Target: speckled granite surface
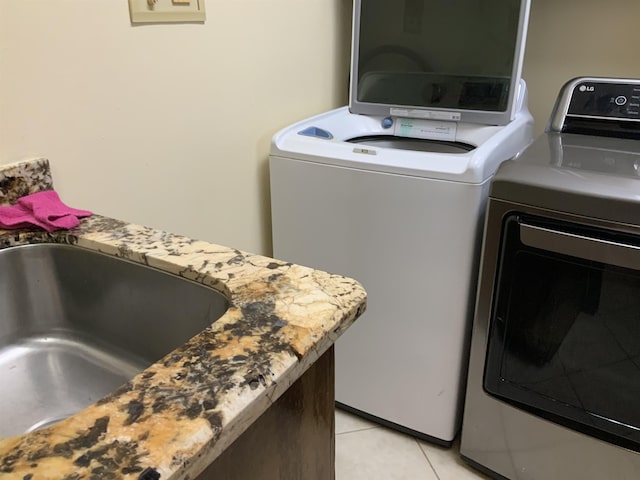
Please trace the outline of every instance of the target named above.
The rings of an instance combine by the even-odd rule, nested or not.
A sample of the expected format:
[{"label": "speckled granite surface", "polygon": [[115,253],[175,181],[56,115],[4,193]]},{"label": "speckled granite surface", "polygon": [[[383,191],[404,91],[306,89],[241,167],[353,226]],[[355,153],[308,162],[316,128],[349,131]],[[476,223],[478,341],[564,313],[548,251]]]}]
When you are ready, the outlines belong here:
[{"label": "speckled granite surface", "polygon": [[48,160],[44,159],[35,159],[35,160],[6,165],[0,165],[0,205],[9,205],[15,203],[17,199],[23,196],[45,190],[49,190],[53,188],[52,179]]},{"label": "speckled granite surface", "polygon": [[[225,315],[181,347],[170,353],[111,394],[71,417],[46,429],[16,437],[0,439],[0,478],[33,480],[50,479],[138,479],[146,469],[159,473],[161,479],[192,478],[208,465],[280,396],[337,338],[365,309],[366,293],[354,280],[220,246],[95,215],[73,230],[51,233],[33,230],[0,231],[0,248],[43,242],[66,243],[139,262],[205,284],[226,294],[231,304]],[[11,203],[21,195],[53,187],[46,159],[0,167],[0,203]]]}]

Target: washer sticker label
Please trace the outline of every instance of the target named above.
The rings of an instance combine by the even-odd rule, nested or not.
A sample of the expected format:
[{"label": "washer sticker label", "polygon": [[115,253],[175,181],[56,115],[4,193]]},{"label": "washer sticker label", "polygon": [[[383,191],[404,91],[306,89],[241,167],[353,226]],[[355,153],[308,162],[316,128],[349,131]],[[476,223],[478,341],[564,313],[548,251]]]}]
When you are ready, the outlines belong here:
[{"label": "washer sticker label", "polygon": [[457,127],[457,123],[453,122],[418,119],[404,118],[398,118],[394,126],[394,133],[396,136],[434,140],[452,141],[456,142]]},{"label": "washer sticker label", "polygon": [[377,151],[373,149],[367,148],[354,147],[353,152],[355,153],[371,155],[377,155]]}]

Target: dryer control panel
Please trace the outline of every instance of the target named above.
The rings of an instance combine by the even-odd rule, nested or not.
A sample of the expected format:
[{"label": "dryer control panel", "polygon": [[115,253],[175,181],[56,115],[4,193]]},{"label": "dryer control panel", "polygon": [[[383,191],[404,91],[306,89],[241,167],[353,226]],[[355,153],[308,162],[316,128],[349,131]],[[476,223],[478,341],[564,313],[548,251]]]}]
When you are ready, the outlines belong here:
[{"label": "dryer control panel", "polygon": [[558,98],[547,130],[556,132],[628,138],[640,138],[640,80],[587,77],[581,77],[568,82],[562,89]]},{"label": "dryer control panel", "polygon": [[573,92],[567,114],[583,116],[597,116],[627,119],[640,119],[640,84],[629,84],[586,81],[575,86]]}]

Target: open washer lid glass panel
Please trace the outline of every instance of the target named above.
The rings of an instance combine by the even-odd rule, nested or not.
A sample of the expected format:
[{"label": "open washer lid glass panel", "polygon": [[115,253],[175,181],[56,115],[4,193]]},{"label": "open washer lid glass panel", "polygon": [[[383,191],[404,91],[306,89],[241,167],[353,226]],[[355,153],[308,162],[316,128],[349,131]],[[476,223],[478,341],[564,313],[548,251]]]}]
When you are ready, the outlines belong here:
[{"label": "open washer lid glass panel", "polygon": [[530,0],[355,0],[351,69],[350,112],[371,115],[428,118],[500,125],[508,124],[515,116],[517,88],[520,80],[530,4]]}]

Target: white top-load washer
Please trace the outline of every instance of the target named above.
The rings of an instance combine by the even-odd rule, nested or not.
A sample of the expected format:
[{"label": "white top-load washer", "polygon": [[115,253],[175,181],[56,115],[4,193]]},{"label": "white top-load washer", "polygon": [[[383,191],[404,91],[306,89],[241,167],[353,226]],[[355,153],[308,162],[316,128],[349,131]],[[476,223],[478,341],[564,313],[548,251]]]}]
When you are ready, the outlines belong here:
[{"label": "white top-load washer", "polygon": [[[272,217],[274,257],[353,277],[361,282],[368,293],[368,308],[362,318],[336,342],[336,400],[344,405],[425,436],[450,442],[458,431],[462,378],[466,365],[467,336],[471,320],[483,218],[490,180],[500,164],[522,150],[533,138],[533,121],[525,105],[524,83],[517,117],[506,126],[457,125],[456,143],[422,143],[417,146],[450,150],[441,153],[376,146],[391,136],[382,125],[384,118],[351,114],[345,107],[288,127],[274,136],[270,159]],[[359,143],[347,141],[355,136]],[[373,137],[367,142],[362,136]]]},{"label": "white top-load washer", "polygon": [[[450,444],[459,430],[462,401],[461,388],[464,382],[483,220],[489,182],[499,165],[525,148],[533,140],[533,121],[526,105],[526,85],[520,78],[523,29],[528,14],[529,0],[509,0],[518,32],[511,74],[505,83],[487,81],[456,76],[452,84],[428,74],[428,98],[442,103],[448,92],[458,91],[458,98],[443,109],[403,104],[387,107],[368,103],[387,82],[376,73],[366,81],[371,98],[352,92],[352,100],[359,97],[365,109],[383,107],[379,112],[353,113],[353,105],[328,112],[287,127],[274,136],[270,156],[271,199],[274,257],[358,279],[369,293],[367,311],[336,343],[336,400],[339,406],[392,427],[441,444]],[[507,113],[506,124],[492,125],[475,123],[483,114],[474,108],[488,90],[498,94]],[[400,3],[377,0],[355,0],[354,43],[367,9],[397,8]],[[424,0],[423,13],[427,19],[429,3],[444,9],[444,2]],[[412,20],[406,27],[415,32],[422,27]],[[416,1],[406,3],[404,8],[418,9]],[[466,106],[473,106],[468,122]],[[385,56],[390,49],[386,45],[380,50]],[[407,22],[406,11],[400,21]]]}]

